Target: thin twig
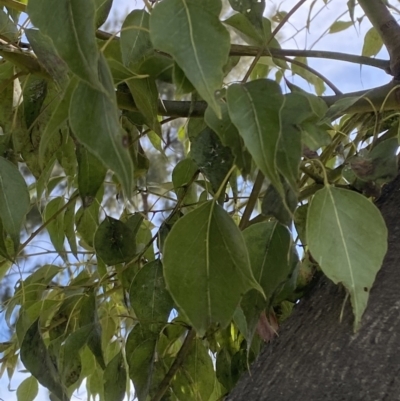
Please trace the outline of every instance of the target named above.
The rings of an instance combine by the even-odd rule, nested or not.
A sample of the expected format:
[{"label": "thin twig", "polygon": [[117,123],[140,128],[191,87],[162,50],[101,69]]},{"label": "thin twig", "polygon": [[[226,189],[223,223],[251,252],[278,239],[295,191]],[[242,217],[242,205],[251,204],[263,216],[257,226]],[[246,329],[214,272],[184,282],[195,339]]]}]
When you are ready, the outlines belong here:
[{"label": "thin twig", "polygon": [[263,173],[259,170],[255,181],[249,198],[243,214],[241,220],[239,224],[239,228],[242,230],[246,228],[256,203],[264,181],[264,177]]},{"label": "thin twig", "polygon": [[301,5],[305,3],[306,0],[300,0],[284,17],[273,31],[270,37],[266,43],[258,50],[258,52],[256,56],[253,60],[242,81],[242,83],[245,83],[261,57],[263,53],[267,48],[269,44],[275,37],[280,30],[286,23],[288,20]]},{"label": "thin twig", "polygon": [[182,365],[186,356],[188,353],[191,347],[196,334],[195,330],[192,328],[190,328],[182,345],[174,361],[169,370],[163,379],[158,387],[157,393],[155,395],[150,401],[160,401],[169,387],[172,380],[178,370]]},{"label": "thin twig", "polygon": [[21,252],[38,234],[59,215],[63,211],[77,199],[79,195],[75,193],[75,195],[71,197],[67,203],[56,212],[45,222],[36,230],[32,233],[28,239],[22,244],[20,246],[19,252]]},{"label": "thin twig", "polygon": [[319,78],[329,86],[335,94],[336,95],[342,95],[343,93],[327,78],[311,67],[306,64],[294,59],[292,59],[288,57],[283,57],[279,56],[275,58],[279,58],[283,59],[288,62],[299,66],[304,69],[310,72]]}]

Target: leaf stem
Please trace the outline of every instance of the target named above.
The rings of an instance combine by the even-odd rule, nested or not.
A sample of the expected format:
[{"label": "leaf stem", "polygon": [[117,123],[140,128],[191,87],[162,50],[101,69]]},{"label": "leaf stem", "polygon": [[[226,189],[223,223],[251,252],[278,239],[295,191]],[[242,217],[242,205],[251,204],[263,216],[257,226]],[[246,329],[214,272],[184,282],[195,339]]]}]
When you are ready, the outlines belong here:
[{"label": "leaf stem", "polygon": [[259,170],[255,181],[249,198],[241,219],[240,223],[239,224],[239,228],[242,230],[246,228],[250,219],[252,213],[256,203],[264,181],[264,177],[263,173]]},{"label": "leaf stem", "polygon": [[161,382],[155,395],[150,401],[160,401],[164,395],[169,386],[171,381],[179,369],[182,365],[186,356],[192,345],[192,343],[196,335],[195,329],[190,328],[182,345],[174,361],[169,370]]},{"label": "leaf stem", "polygon": [[20,252],[49,224],[54,220],[56,219],[59,214],[63,211],[77,199],[79,195],[77,194],[76,194],[71,197],[67,203],[56,212],[46,221],[36,230],[32,233],[28,239],[22,244],[20,246],[19,252]]}]

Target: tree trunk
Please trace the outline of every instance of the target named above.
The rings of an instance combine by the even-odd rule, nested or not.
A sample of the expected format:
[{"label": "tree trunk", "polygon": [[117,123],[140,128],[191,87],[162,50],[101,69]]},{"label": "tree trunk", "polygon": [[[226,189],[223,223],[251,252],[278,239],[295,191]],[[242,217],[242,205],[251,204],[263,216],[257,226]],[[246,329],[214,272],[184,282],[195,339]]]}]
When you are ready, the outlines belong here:
[{"label": "tree trunk", "polygon": [[[358,332],[353,333],[353,317],[349,300],[343,305],[346,293],[342,286],[336,286],[325,277],[320,278],[307,299],[303,299],[295,309],[292,316],[282,326],[278,338],[266,346],[251,369],[251,375],[246,374],[227,398],[230,401],[245,400],[304,401],[312,400],[325,401],[360,400],[367,401],[400,400],[400,175],[393,182],[384,187],[382,196],[377,203],[385,219],[389,232],[389,248],[383,266],[378,274],[370,295],[369,303]],[[343,308],[343,320],[339,321]]]}]

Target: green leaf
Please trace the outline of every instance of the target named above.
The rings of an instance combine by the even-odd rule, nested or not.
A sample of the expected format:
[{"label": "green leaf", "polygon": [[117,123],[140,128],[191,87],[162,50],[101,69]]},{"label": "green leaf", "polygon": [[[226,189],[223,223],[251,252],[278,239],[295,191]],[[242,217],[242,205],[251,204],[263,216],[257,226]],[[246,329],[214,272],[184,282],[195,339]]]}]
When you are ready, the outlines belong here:
[{"label": "green leaf", "polygon": [[76,201],[73,201],[73,202],[69,204],[65,210],[64,217],[64,232],[70,246],[70,248],[74,256],[77,258],[77,251],[78,253],[77,247],[75,231],[75,211]]},{"label": "green leaf", "polygon": [[31,376],[27,378],[18,386],[17,391],[17,400],[20,401],[33,401],[36,397],[38,393],[38,383],[36,379],[32,376]]},{"label": "green leaf", "polygon": [[245,85],[235,84],[230,86],[227,91],[227,100],[229,113],[232,121],[237,128],[245,143],[246,147],[249,151],[258,167],[277,189],[280,194],[282,191],[282,187],[277,166],[277,151],[281,133],[281,110],[284,104],[284,99],[279,86],[276,82],[268,80],[256,80]]},{"label": "green leaf", "polygon": [[93,202],[99,189],[103,183],[106,176],[107,170],[101,162],[82,145],[77,144],[76,149],[76,154],[78,165],[78,187],[80,196],[84,207],[90,206]]},{"label": "green leaf", "polygon": [[103,378],[104,382],[104,401],[121,401],[125,398],[126,382],[126,371],[123,357],[122,352],[119,352],[109,363],[105,369]]},{"label": "green leaf", "polygon": [[82,371],[82,366],[81,359],[79,354],[82,348],[87,344],[92,328],[90,324],[76,330],[68,336],[60,352],[60,361],[62,382],[68,387],[77,382]]},{"label": "green leaf", "polygon": [[245,148],[244,143],[236,127],[232,122],[229,116],[227,104],[221,102],[222,119],[218,119],[213,110],[208,106],[205,113],[205,121],[210,128],[218,135],[223,145],[230,148],[232,153],[235,157],[235,163],[244,175],[249,174],[251,169],[251,157]]},{"label": "green leaf", "polygon": [[371,27],[367,32],[364,38],[364,42],[362,52],[362,56],[370,57],[375,56],[378,54],[381,49],[383,45],[383,42],[381,37],[378,31],[373,27]]},{"label": "green leaf", "polygon": [[183,399],[188,401],[209,400],[214,388],[215,375],[213,363],[207,349],[205,348],[200,339],[196,339],[193,344],[190,350],[186,356],[181,367],[177,372],[171,384],[173,391],[179,399]]},{"label": "green leaf", "polygon": [[269,185],[263,199],[261,208],[262,214],[269,217],[270,216],[274,217],[281,223],[289,227],[292,222],[294,210],[296,209],[297,203],[297,197],[295,193],[291,187],[287,183],[283,183],[283,187],[285,192],[285,197],[284,201],[273,185]]},{"label": "green leaf", "polygon": [[133,180],[133,168],[131,160],[129,156],[129,150],[125,147],[123,139],[123,132],[119,123],[119,116],[115,98],[115,94],[111,76],[104,58],[100,56],[99,71],[101,81],[108,91],[108,94],[97,90],[88,85],[83,81],[79,82],[77,87],[72,97],[69,116],[72,130],[78,140],[106,166],[115,172],[125,191],[127,196],[131,195]]},{"label": "green leaf", "polygon": [[222,207],[210,201],[190,212],[175,223],[165,242],[164,251],[164,274],[168,289],[178,307],[183,311],[199,335],[203,335],[212,323],[219,323],[223,328],[229,324],[240,298],[246,291],[252,288],[260,289],[253,277],[247,252],[241,232],[227,213]]},{"label": "green leaf", "polygon": [[[194,179],[198,173],[198,168],[196,164],[192,159],[188,158],[180,161],[176,165],[172,173],[172,181],[174,186],[174,190],[177,196],[178,200],[181,200],[184,196],[185,200],[183,204],[194,204],[197,200],[196,188],[193,184]],[[190,182],[192,183],[188,189],[187,187]]]},{"label": "green leaf", "polygon": [[145,78],[141,79],[131,79],[126,82],[130,90],[135,103],[138,109],[143,115],[145,119],[147,125],[153,130],[161,137],[161,127],[157,117],[158,111],[158,98],[159,96],[156,84],[154,79],[150,78]]},{"label": "green leaf", "polygon": [[[214,93],[222,87],[223,73],[223,67],[227,63],[230,49],[230,38],[228,33],[213,10],[206,4],[193,0],[167,0],[158,4],[154,9],[150,18],[150,24],[151,40],[156,48],[172,55],[174,59],[201,96],[213,109],[219,118],[221,115],[219,104]],[[218,7],[222,6],[220,0],[213,0]],[[172,36],[180,39],[178,41],[171,41]]]},{"label": "green leaf", "polygon": [[18,41],[19,33],[17,26],[1,8],[0,11],[0,36],[7,39],[12,43],[16,43]]},{"label": "green leaf", "polygon": [[191,93],[195,91],[195,89],[191,83],[187,78],[183,71],[178,65],[179,64],[174,63],[173,72],[173,81],[175,85],[176,89],[176,95],[179,96]]},{"label": "green leaf", "polygon": [[113,0],[94,0],[96,12],[95,24],[96,28],[98,28],[105,23],[109,15],[113,2]]},{"label": "green leaf", "polygon": [[246,329],[244,333],[247,341],[248,350],[249,349],[261,314],[267,307],[272,305],[273,301],[284,287],[285,284],[289,279],[298,259],[294,258],[291,235],[288,229],[282,225],[276,222],[261,222],[253,225],[244,230],[243,234],[250,257],[252,270],[255,277],[263,289],[266,296],[265,300],[259,293],[254,290],[247,292],[244,296],[241,302],[241,307],[246,318]]},{"label": "green leaf", "polygon": [[316,193],[309,206],[307,221],[307,242],[312,256],[319,264],[324,273],[335,283],[343,283],[350,295],[355,319],[354,325],[355,329],[359,327],[362,315],[366,307],[370,291],[376,275],[381,266],[387,247],[387,230],[383,219],[378,209],[361,194],[347,190],[330,187],[326,187]]},{"label": "green leaf", "polygon": [[102,200],[104,191],[103,185],[98,192],[96,196],[96,200],[89,207],[85,208],[83,206],[79,208],[75,216],[76,230],[81,237],[86,243],[88,246],[93,247],[94,236],[96,231],[99,224],[99,212],[100,204]]},{"label": "green leaf", "polygon": [[59,373],[55,364],[50,355],[48,350],[45,345],[39,329],[39,320],[36,320],[27,331],[21,345],[20,356],[21,360],[25,367],[38,381],[42,385],[57,396],[62,401],[68,401],[69,399],[61,383]]},{"label": "green leaf", "polygon": [[224,21],[224,23],[234,28],[241,38],[251,45],[261,46],[266,42],[263,36],[263,32],[256,28],[254,25],[245,15],[239,13],[233,15]]},{"label": "green leaf", "polygon": [[153,53],[153,47],[150,39],[149,26],[149,14],[143,10],[133,10],[126,18],[122,26],[120,41],[123,64],[129,68],[135,66],[146,57]]},{"label": "green leaf", "polygon": [[5,230],[13,241],[15,253],[18,250],[20,238],[20,232],[23,221],[30,208],[30,201],[28,189],[24,179],[16,166],[2,157],[0,157],[0,216]]},{"label": "green leaf", "polygon": [[163,274],[163,267],[160,260],[155,260],[142,267],[136,275],[131,285],[129,292],[130,303],[134,311],[137,319],[153,323],[157,326],[163,326],[167,321],[173,307],[173,302],[170,295],[166,289]]},{"label": "green leaf", "polygon": [[[216,193],[226,178],[233,164],[234,158],[230,149],[230,148],[223,146],[219,138],[212,130],[207,127],[192,140],[190,155],[200,170],[210,182],[213,192]],[[224,194],[224,189],[221,194],[221,201],[223,202],[225,193]]]},{"label": "green leaf", "polygon": [[41,164],[45,166],[45,156],[48,149],[53,141],[55,135],[57,135],[57,130],[59,130],[63,124],[67,119],[72,95],[77,85],[78,80],[73,78],[69,82],[64,92],[60,96],[57,106],[51,116],[41,136],[39,148],[39,159]]},{"label": "green leaf", "polygon": [[139,401],[145,401],[147,397],[152,379],[155,354],[155,351],[158,335],[141,324],[136,324],[129,334],[129,335],[126,341],[126,346],[125,350],[127,362],[129,366],[129,376],[134,385],[136,395]]},{"label": "green leaf", "polygon": [[100,225],[95,233],[94,242],[96,253],[107,265],[114,265],[120,263],[132,261],[136,253],[135,240],[135,236],[129,225],[119,220],[107,216]]},{"label": "green leaf", "polygon": [[89,348],[92,352],[101,368],[104,370],[106,366],[105,365],[101,343],[102,329],[98,317],[98,309],[97,305],[95,292],[91,290],[86,298],[82,303],[79,319],[80,326],[83,327],[87,326],[90,327],[90,334],[87,340],[87,344]]},{"label": "green leaf", "polygon": [[60,254],[64,254],[64,241],[65,237],[64,230],[64,211],[60,213],[54,218],[53,217],[65,204],[63,197],[58,197],[51,200],[46,206],[44,213],[44,220],[47,221],[51,219],[50,223],[46,227],[50,237],[51,241],[54,246],[55,250]]},{"label": "green leaf", "polygon": [[[97,47],[94,28],[95,24],[95,6],[93,1],[67,0],[61,0],[55,3],[51,0],[30,0],[28,6],[28,14],[33,24],[45,34],[51,38],[58,53],[61,57],[68,65],[72,72],[85,81],[95,87],[100,87],[97,70],[99,54]],[[48,14],[50,9],[52,13],[52,19]]]},{"label": "green leaf", "polygon": [[60,57],[57,52],[51,39],[40,31],[36,29],[25,29],[24,33],[27,37],[30,45],[31,45],[35,55],[40,63],[47,72],[59,85],[63,86],[68,78],[68,66]]},{"label": "green leaf", "polygon": [[355,24],[354,23],[353,21],[341,21],[337,20],[330,26],[328,34],[329,33],[331,34],[336,33],[345,30],[351,26]]}]

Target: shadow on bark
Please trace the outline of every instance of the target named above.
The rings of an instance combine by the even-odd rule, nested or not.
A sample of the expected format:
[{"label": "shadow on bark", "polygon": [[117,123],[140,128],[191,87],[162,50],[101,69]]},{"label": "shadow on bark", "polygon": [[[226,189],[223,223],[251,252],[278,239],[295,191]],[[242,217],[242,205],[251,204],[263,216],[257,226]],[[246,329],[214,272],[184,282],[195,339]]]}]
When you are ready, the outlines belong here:
[{"label": "shadow on bark", "polygon": [[357,333],[353,334],[353,317],[349,300],[344,307],[343,318],[340,324],[339,319],[346,293],[342,286],[336,286],[325,277],[320,278],[306,300],[302,300],[289,320],[281,327],[279,337],[266,347],[251,368],[251,373],[243,376],[236,387],[226,399],[230,401],[244,400],[305,401],[311,400],[324,401],[360,400],[367,401],[400,400],[400,175],[393,182],[384,187],[382,195],[377,203],[384,217],[389,230],[389,250],[371,292],[368,306],[362,320],[361,328]]}]

